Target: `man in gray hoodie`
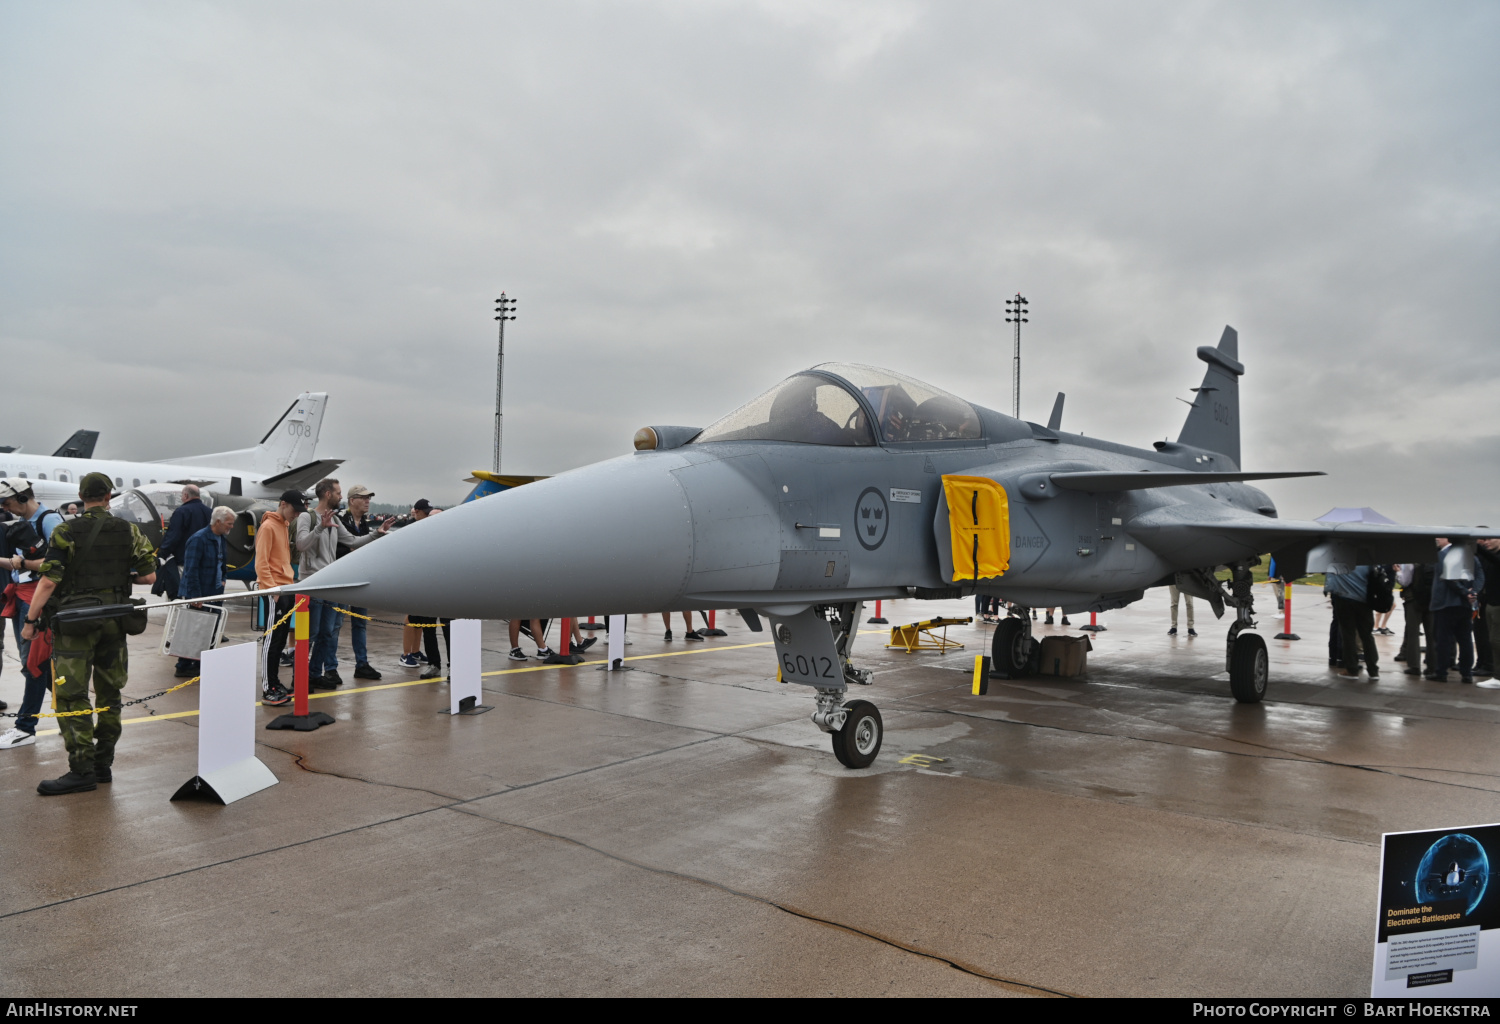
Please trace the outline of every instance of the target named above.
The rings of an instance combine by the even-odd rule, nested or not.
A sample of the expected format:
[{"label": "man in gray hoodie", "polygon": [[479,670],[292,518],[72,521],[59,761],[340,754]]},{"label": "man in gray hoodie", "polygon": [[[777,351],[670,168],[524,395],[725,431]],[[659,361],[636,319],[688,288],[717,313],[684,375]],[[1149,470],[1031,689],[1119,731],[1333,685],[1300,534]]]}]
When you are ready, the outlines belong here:
[{"label": "man in gray hoodie", "polygon": [[[339,545],[352,551],[388,534],[389,521],[374,532],[358,537],[347,529],[337,516],[342,500],[342,491],[338,479],[326,478],[315,484],[316,507],[297,516],[294,543],[300,557],[300,578],[304,578],[332,563],[337,557]],[[313,597],[309,603],[311,648],[309,670],[309,688],[333,688],[343,684],[337,670],[337,644],[343,616],[338,609],[347,607]]]}]

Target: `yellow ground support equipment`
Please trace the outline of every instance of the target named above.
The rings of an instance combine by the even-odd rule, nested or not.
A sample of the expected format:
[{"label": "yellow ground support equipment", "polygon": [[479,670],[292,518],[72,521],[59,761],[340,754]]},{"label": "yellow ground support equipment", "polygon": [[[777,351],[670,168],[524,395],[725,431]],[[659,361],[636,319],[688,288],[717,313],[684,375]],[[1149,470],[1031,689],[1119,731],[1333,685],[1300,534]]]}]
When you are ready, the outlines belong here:
[{"label": "yellow ground support equipment", "polygon": [[[894,627],[891,631],[891,642],[885,647],[904,649],[908,654],[920,650],[935,650],[944,653],[951,649],[962,649],[965,644],[946,638],[946,627],[953,625],[964,625],[972,623],[972,617],[962,618],[940,618]],[[942,635],[938,635],[934,630],[942,629]]]},{"label": "yellow ground support equipment", "polygon": [[1010,537],[1007,493],[998,482],[984,477],[944,475],[942,479],[948,508],[953,571],[952,582],[1000,577],[1009,567]]}]

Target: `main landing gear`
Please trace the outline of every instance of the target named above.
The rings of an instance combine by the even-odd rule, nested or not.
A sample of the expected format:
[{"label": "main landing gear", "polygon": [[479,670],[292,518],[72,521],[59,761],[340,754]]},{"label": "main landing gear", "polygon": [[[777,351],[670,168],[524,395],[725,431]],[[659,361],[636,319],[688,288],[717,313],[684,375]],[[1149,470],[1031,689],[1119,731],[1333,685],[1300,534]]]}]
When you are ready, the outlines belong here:
[{"label": "main landing gear", "polygon": [[991,664],[992,670],[1012,679],[1032,674],[1040,668],[1040,645],[1032,634],[1032,619],[1028,609],[1016,608],[1011,615],[999,622],[993,634]]},{"label": "main landing gear", "polygon": [[1255,563],[1240,562],[1231,565],[1232,577],[1227,586],[1228,593],[1223,602],[1235,610],[1236,618],[1228,632],[1226,643],[1226,669],[1229,673],[1231,693],[1239,703],[1259,703],[1263,698],[1268,688],[1269,662],[1265,640],[1258,634],[1243,631],[1255,627],[1254,614],[1253,579],[1250,566]]},{"label": "main landing gear", "polygon": [[1235,610],[1235,618],[1226,637],[1226,670],[1230,677],[1230,693],[1239,703],[1258,703],[1264,698],[1268,686],[1269,662],[1265,640],[1258,634],[1244,631],[1255,628],[1252,567],[1260,562],[1257,558],[1230,564],[1231,578],[1228,582],[1217,580],[1209,569],[1177,573],[1177,585],[1185,592],[1208,600],[1217,616],[1222,616],[1225,607]]}]

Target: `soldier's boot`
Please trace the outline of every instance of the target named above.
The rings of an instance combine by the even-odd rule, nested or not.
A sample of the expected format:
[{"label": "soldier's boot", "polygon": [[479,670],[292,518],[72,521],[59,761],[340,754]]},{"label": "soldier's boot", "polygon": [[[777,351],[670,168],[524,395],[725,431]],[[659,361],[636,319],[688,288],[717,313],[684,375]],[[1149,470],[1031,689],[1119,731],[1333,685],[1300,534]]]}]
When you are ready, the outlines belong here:
[{"label": "soldier's boot", "polygon": [[45,780],[38,784],[37,790],[40,795],[58,795],[95,790],[99,782],[94,772],[81,773],[72,770],[57,779]]}]

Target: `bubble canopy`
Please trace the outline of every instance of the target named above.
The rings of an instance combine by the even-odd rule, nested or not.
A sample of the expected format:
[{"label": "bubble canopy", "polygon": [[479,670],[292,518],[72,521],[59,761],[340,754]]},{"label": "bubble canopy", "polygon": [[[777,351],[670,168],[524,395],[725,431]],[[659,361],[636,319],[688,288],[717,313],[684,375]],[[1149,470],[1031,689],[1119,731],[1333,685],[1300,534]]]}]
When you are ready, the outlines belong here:
[{"label": "bubble canopy", "polygon": [[972,406],[953,395],[892,371],[858,364],[826,363],[792,376],[703,430],[691,444],[744,440],[772,440],[836,446],[870,446],[876,444],[875,430],[884,443],[914,442],[982,438],[980,418]]}]

